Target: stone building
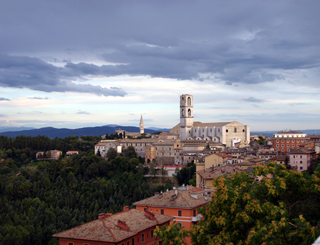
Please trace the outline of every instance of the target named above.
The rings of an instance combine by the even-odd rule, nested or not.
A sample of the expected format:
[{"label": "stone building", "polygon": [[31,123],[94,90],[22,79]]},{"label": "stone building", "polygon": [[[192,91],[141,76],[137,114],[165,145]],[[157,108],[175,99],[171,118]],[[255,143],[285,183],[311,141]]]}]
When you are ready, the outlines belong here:
[{"label": "stone building", "polygon": [[204,140],[211,141],[224,144],[230,147],[236,147],[236,144],[240,144],[241,141],[243,145],[247,145],[250,141],[250,127],[235,121],[231,122],[223,122],[211,123],[193,122],[193,96],[188,94],[184,94],[180,96],[180,123],[171,129],[170,133],[179,135],[180,140]]}]

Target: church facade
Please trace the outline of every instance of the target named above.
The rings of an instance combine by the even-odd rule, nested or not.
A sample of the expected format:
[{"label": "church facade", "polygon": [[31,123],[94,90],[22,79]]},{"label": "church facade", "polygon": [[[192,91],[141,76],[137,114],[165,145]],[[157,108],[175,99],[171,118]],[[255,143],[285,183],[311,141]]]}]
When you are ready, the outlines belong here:
[{"label": "church facade", "polygon": [[180,123],[170,130],[170,133],[174,134],[178,134],[180,140],[202,140],[211,141],[224,144],[230,147],[237,147],[240,145],[245,145],[249,144],[250,140],[250,127],[235,121],[231,122],[218,122],[210,123],[194,122],[193,119],[194,110],[193,109],[193,96],[188,94],[182,94],[180,97]]}]

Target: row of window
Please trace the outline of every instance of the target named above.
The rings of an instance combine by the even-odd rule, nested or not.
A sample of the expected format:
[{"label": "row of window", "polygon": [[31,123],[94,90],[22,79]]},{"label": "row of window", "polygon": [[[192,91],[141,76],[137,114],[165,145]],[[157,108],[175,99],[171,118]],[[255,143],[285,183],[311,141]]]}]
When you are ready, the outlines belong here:
[{"label": "row of window", "polygon": [[[286,145],[282,144],[281,147],[284,147]],[[295,147],[295,144],[292,144],[292,147]],[[288,145],[287,143],[287,147],[290,147],[289,143]],[[278,147],[279,147],[279,144],[275,145]],[[297,144],[297,147],[299,147],[299,144]]]},{"label": "row of window", "polygon": [[[300,141],[300,140],[287,140],[287,143],[290,143],[290,141],[293,143],[295,142],[299,143]],[[286,140],[281,140],[282,143],[286,142],[284,141]],[[276,140],[276,141],[278,144],[280,140]],[[304,140],[301,140],[301,141],[303,144]]]},{"label": "row of window", "polygon": [[[178,210],[177,212],[177,216],[182,216],[182,210]],[[164,209],[160,209],[160,214],[162,215],[166,214],[165,213]],[[193,215],[194,217],[197,216],[197,210],[193,210]],[[146,211],[149,209],[145,208],[144,207],[144,211]],[[151,212],[152,212],[152,209],[148,210]],[[158,213],[158,210],[156,210],[156,213]]]},{"label": "row of window", "polygon": [[[293,161],[293,164],[297,163],[298,165],[299,161]],[[300,164],[304,163],[302,162],[304,161],[300,161]]]}]

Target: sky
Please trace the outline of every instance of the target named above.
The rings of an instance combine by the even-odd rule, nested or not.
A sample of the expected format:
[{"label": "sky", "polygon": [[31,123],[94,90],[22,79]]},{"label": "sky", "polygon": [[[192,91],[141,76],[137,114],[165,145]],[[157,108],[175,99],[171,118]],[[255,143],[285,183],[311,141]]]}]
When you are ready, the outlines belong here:
[{"label": "sky", "polygon": [[170,0],[152,1],[66,0],[0,0],[0,127],[36,127],[76,128],[112,124],[138,126],[141,114],[144,119],[145,127],[161,127],[170,128],[179,123],[179,99],[181,94],[191,94],[194,98],[194,121],[209,122],[227,122],[236,121],[250,126],[252,131],[295,129],[319,129],[320,113],[320,27],[320,1],[298,1],[222,0],[210,1]]}]

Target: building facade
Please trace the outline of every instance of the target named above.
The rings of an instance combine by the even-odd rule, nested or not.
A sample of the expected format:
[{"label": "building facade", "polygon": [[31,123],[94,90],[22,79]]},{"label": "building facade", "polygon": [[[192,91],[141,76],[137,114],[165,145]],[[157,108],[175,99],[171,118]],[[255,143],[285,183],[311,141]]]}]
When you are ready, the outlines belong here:
[{"label": "building facade", "polygon": [[[146,211],[153,212],[151,213],[173,216],[172,224],[174,220],[187,230],[190,230],[191,226],[195,224],[202,219],[202,215],[198,213],[198,208],[203,207],[211,201],[210,195],[202,189],[200,188],[189,186],[184,187],[180,187],[173,190],[162,193],[158,193],[154,196],[140,201],[133,204],[137,210]],[[186,239],[187,244],[191,244],[190,238]]]},{"label": "building facade", "polygon": [[273,136],[273,146],[276,151],[280,151],[282,153],[286,155],[293,149],[298,149],[304,142],[308,140],[307,136],[308,135],[299,131],[283,131],[281,132],[275,133]]},{"label": "building facade", "polygon": [[184,94],[180,96],[180,123],[171,129],[170,133],[179,135],[180,140],[205,140],[209,141],[218,142],[225,144],[230,147],[235,147],[240,144],[241,141],[243,145],[247,145],[250,141],[250,127],[235,121],[231,122],[212,123],[208,123],[194,122],[193,119],[194,112],[193,109],[193,96],[188,94]]}]

